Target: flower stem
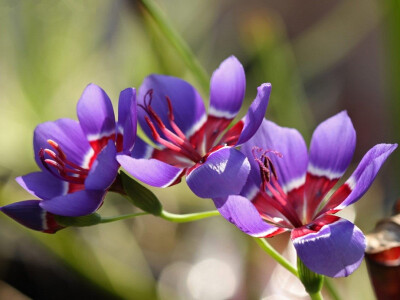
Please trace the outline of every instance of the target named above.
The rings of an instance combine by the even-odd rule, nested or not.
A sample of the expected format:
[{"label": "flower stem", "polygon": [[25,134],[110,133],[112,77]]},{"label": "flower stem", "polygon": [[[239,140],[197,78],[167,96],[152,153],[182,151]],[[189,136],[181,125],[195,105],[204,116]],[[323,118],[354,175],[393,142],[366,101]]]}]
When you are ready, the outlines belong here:
[{"label": "flower stem", "polygon": [[208,91],[209,85],[209,77],[207,73],[201,65],[189,47],[183,39],[177,32],[169,22],[160,9],[152,0],[138,0],[153,19],[159,28],[167,39],[179,54],[182,58],[185,63],[191,71],[198,81],[202,88],[205,93],[209,92]]},{"label": "flower stem", "polygon": [[297,277],[299,276],[297,271],[295,267],[272,247],[264,238],[255,238],[255,240],[265,252],[269,255],[281,265],[294,275]]},{"label": "flower stem", "polygon": [[[219,215],[219,213],[217,210],[211,211],[202,212],[185,214],[178,214],[170,213],[164,210],[161,211],[160,217],[168,221],[178,223],[182,223],[195,221]],[[141,213],[136,213],[123,215],[114,217],[102,217],[99,223],[108,223],[117,221],[136,217],[144,215],[151,215],[147,212],[139,212]]]},{"label": "flower stem", "polygon": [[160,217],[168,221],[169,221],[177,223],[182,223],[195,221],[219,215],[219,213],[217,210],[202,212],[197,213],[181,214],[176,214],[170,213],[164,210],[162,210]]},{"label": "flower stem", "polygon": [[100,223],[108,223],[117,221],[126,219],[133,218],[139,216],[145,215],[149,215],[149,213],[145,212],[139,212],[141,213],[136,213],[123,215],[114,217],[102,217]]},{"label": "flower stem", "polygon": [[313,293],[309,293],[309,295],[311,299],[312,300],[323,300],[323,298],[321,292],[319,291],[320,292]]},{"label": "flower stem", "polygon": [[337,291],[331,281],[326,278],[325,279],[324,284],[325,282],[325,287],[327,291],[330,295],[333,300],[339,300],[341,299]]}]

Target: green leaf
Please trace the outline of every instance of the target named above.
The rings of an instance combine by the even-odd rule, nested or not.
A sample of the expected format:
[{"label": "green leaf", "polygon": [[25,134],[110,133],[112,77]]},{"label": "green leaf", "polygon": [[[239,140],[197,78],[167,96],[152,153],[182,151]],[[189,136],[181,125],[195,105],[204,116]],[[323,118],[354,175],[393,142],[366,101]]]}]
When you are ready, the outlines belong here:
[{"label": "green leaf", "polygon": [[130,177],[125,173],[121,171],[120,176],[124,190],[128,196],[127,198],[136,206],[144,211],[160,217],[162,210],[162,206],[160,202],[153,192],[146,188]]},{"label": "green leaf", "polygon": [[101,217],[98,213],[94,213],[89,215],[78,217],[70,217],[55,215],[56,222],[61,225],[67,227],[71,226],[78,227],[82,227],[95,225],[100,223],[101,221]]}]

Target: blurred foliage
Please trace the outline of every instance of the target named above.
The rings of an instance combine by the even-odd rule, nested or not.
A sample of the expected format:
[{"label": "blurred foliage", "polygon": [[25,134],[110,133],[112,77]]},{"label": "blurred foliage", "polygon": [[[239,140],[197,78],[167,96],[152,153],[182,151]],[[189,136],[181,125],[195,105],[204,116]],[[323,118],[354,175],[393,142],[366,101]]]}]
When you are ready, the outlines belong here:
[{"label": "blurred foliage", "polygon": [[[382,142],[400,141],[400,86],[398,82],[400,67],[400,13],[398,0],[386,0],[379,4],[377,0],[305,1],[246,1],[246,5],[239,1],[183,0],[158,0],[157,4],[170,23],[187,43],[209,75],[224,58],[232,54],[236,55],[245,67],[247,79],[246,103],[241,114],[256,94],[256,87],[263,82],[272,82],[273,88],[267,116],[285,126],[297,127],[309,141],[313,129],[318,122],[342,109],[352,110],[358,136],[367,130],[361,124],[384,121],[384,135],[391,138]],[[38,123],[65,117],[75,118],[75,106],[85,86],[91,81],[103,87],[115,104],[120,90],[130,86],[139,87],[144,77],[151,73],[162,73],[185,78],[201,91],[201,86],[180,55],[138,1],[111,0],[55,1],[50,0],[28,1],[0,0],[0,183],[0,206],[31,197],[13,181],[14,177],[36,170],[32,150],[32,131]],[[44,260],[51,260],[54,255],[100,289],[120,299],[188,299],[195,296],[181,293],[186,277],[201,255],[211,255],[211,249],[223,249],[220,259],[226,258],[240,281],[236,298],[260,297],[275,265],[252,242],[222,220],[181,225],[172,224],[151,216],[88,228],[63,230],[55,235],[33,233],[1,215],[0,220],[0,236],[4,242],[0,247],[0,257],[12,257],[15,249],[30,250],[23,245],[33,244],[39,247]],[[392,159],[397,162],[386,168],[360,205],[357,222],[362,229],[372,228],[374,221],[382,217],[384,200],[389,203],[394,201],[386,196],[399,197],[400,161],[397,152]],[[168,211],[192,212],[213,208],[211,202],[194,197],[183,183],[167,190],[153,189]],[[375,30],[384,34],[386,63],[381,73],[367,74],[361,69],[351,71],[353,60],[363,52]],[[349,278],[332,281],[338,288],[338,294],[353,299],[373,299],[364,265]],[[354,94],[345,92],[346,78],[356,73],[361,87],[381,97],[370,103],[364,101],[361,108],[353,102]],[[133,206],[121,197],[110,195],[100,212],[104,217],[134,212]],[[362,61],[366,65],[381,58],[382,53],[368,53],[368,60]],[[373,86],[363,84],[364,76],[375,76],[377,84]],[[380,80],[389,82],[386,93],[391,101],[384,101],[385,94],[379,84]],[[179,270],[180,282],[171,283],[173,270]],[[278,249],[283,249],[284,238],[273,240]],[[362,110],[371,106],[373,114],[363,115]],[[370,148],[379,137],[371,136],[368,142]],[[372,39],[372,44],[382,47],[380,39]],[[367,288],[354,290],[355,282]],[[207,106],[209,96],[202,92]]]}]

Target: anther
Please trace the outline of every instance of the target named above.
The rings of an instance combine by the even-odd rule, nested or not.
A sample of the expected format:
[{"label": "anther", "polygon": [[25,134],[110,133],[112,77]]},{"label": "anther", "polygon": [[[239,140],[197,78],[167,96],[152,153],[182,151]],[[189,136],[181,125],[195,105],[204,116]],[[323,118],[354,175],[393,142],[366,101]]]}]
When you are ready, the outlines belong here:
[{"label": "anther", "polygon": [[276,151],[272,150],[264,150],[260,147],[254,146],[252,149],[252,154],[259,167],[262,180],[261,186],[264,191],[267,186],[267,182],[268,184],[274,177],[274,181],[277,181],[278,179],[277,173],[274,165],[272,161],[267,155],[268,153],[272,153],[278,156],[278,157],[282,157],[282,154]]},{"label": "anther", "polygon": [[60,147],[59,144],[54,141],[55,140],[48,139],[47,142],[51,146],[57,151],[59,155],[62,160],[66,159],[66,155],[65,154]]},{"label": "anther", "polygon": [[[44,167],[51,173],[59,179],[73,183],[83,184],[89,172],[89,170],[82,167],[68,160],[66,155],[61,148],[58,143],[50,139],[46,141],[55,151],[49,149],[45,149],[41,148],[38,154],[41,161]],[[46,154],[49,158],[45,158]]]},{"label": "anther", "polygon": [[[174,121],[173,107],[171,100],[168,96],[165,97],[168,107],[168,116],[169,122],[173,130],[168,129],[161,118],[152,107],[151,105],[153,90],[149,90],[144,97],[144,105],[140,105],[141,108],[145,110],[148,116],[145,116],[145,120],[151,131],[153,138],[158,142],[171,150],[179,153],[185,156],[191,160],[197,163],[201,158],[201,156],[194,148],[189,142],[183,132],[182,132]],[[158,130],[164,135],[165,139],[161,136]]]}]

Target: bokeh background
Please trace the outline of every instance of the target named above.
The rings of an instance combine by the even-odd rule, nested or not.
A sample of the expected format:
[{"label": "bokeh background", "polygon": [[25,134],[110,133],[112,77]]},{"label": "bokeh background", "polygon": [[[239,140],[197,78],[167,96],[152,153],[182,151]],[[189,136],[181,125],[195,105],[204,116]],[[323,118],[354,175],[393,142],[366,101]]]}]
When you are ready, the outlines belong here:
[{"label": "bokeh background", "polygon": [[[357,147],[351,170],[371,146],[383,142],[400,142],[400,9],[398,0],[287,0],[283,1],[261,0],[234,1],[192,0],[158,0],[156,2],[174,27],[185,40],[209,74],[228,56],[234,54],[244,65],[247,77],[246,108],[256,94],[256,87],[264,82],[272,82],[273,89],[267,116],[281,125],[299,128],[308,142],[317,123],[344,109],[348,111],[357,132]],[[192,223],[178,225],[150,216],[87,228],[70,228],[53,235],[32,232],[1,214],[0,219],[0,299],[308,299],[295,278],[272,261],[253,240],[219,217]],[[138,1],[120,0],[0,0],[0,205],[32,198],[13,180],[17,176],[37,170],[33,157],[32,140],[33,130],[38,123],[63,117],[76,118],[75,106],[85,86],[92,81],[104,88],[116,106],[119,91],[127,87],[139,87],[144,77],[150,73],[160,73],[183,77],[201,90],[207,105],[208,97],[175,50],[163,35]],[[391,208],[400,194],[400,154],[395,152],[383,168],[371,189],[354,208],[343,212],[365,232],[369,232],[378,220],[391,214]],[[210,200],[195,198],[184,183],[166,190],[153,189],[167,210],[177,213],[193,212],[214,209]],[[364,263],[351,277],[330,281],[343,299],[375,299]],[[109,194],[100,214],[109,216],[137,211],[124,198]],[[294,253],[287,247],[288,235],[282,235],[271,240],[272,244],[289,257]]]}]

